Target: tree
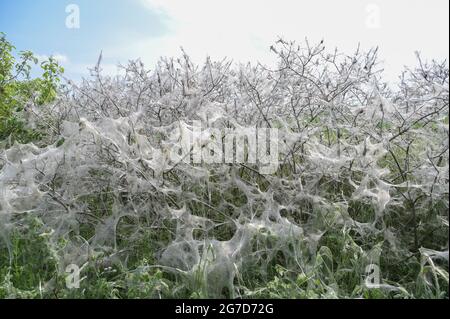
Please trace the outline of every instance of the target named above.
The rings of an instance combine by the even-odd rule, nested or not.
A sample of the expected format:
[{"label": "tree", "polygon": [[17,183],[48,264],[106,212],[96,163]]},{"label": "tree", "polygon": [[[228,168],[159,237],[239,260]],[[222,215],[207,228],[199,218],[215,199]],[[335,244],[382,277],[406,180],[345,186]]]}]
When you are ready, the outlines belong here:
[{"label": "tree", "polygon": [[6,38],[5,33],[0,33],[0,141],[6,141],[6,146],[9,146],[16,141],[20,143],[24,143],[39,140],[42,133],[27,127],[24,115],[27,110],[32,106],[40,106],[52,102],[56,97],[58,85],[60,81],[60,77],[64,70],[53,57],[51,57],[40,63],[40,68],[43,72],[41,76],[32,79],[31,74],[33,65],[37,65],[39,61],[30,51],[20,51],[16,59],[14,52],[15,48]]}]

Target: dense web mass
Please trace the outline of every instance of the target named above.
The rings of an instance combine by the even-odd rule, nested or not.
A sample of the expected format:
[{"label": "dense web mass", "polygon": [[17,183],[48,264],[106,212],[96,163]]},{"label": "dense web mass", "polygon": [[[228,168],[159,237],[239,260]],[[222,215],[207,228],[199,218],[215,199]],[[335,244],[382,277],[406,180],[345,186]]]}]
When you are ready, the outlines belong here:
[{"label": "dense web mass", "polygon": [[[31,216],[39,218],[49,230],[48,234],[62,274],[68,264],[85,265],[94,257],[103,265],[120,265],[134,272],[131,260],[135,242],[151,247],[155,261],[144,269],[158,268],[180,280],[191,290],[202,290],[202,296],[215,297],[251,296],[252,271],[269,278],[277,265],[297,276],[297,285],[305,276],[305,285],[321,292],[308,297],[362,296],[363,291],[358,289],[368,265],[377,264],[381,267],[380,289],[409,296],[417,292],[412,287],[420,277],[425,290],[434,293],[443,280],[448,286],[448,67],[435,61],[404,72],[397,90],[382,82],[375,50],[348,55],[325,51],[323,44],[301,46],[280,39],[272,49],[279,57],[278,67],[272,71],[261,65],[234,65],[228,61],[212,62],[208,58],[203,66],[195,66],[186,54],[177,59],[162,59],[154,70],[148,71],[139,60],[129,62],[123,76],[109,77],[101,75],[101,64],[92,70],[92,78],[80,84],[68,83],[54,104],[30,109],[28,123],[46,134],[42,145],[16,144],[0,153],[0,231],[2,243],[11,248],[11,231]],[[195,135],[194,121],[200,122],[206,132],[253,128],[278,129],[278,138],[267,141],[278,146],[277,170],[270,174],[262,173],[257,163],[195,163],[179,155],[180,143],[187,135]],[[411,263],[411,255],[420,260],[420,269],[410,281],[402,282],[392,274],[393,265]],[[213,137],[208,133],[196,138],[196,150],[210,156],[217,138],[224,140],[227,133]],[[197,155],[189,148],[188,159]],[[343,281],[356,283],[347,288]]]}]

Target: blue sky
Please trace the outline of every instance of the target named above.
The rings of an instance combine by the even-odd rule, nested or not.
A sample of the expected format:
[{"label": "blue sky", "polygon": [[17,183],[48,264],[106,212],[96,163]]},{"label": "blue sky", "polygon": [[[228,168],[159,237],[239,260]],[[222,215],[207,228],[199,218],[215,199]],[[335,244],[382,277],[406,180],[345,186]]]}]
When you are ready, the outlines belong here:
[{"label": "blue sky", "polygon": [[[331,51],[336,45],[340,50],[350,54],[360,41],[363,49],[379,45],[380,58],[384,61],[387,77],[393,80],[405,65],[415,64],[414,50],[420,50],[425,58],[449,59],[449,0],[323,0],[308,1],[296,0],[0,0],[0,30],[6,33],[9,40],[20,50],[28,49],[41,56],[56,55],[66,69],[66,74],[73,79],[87,74],[87,68],[95,63],[99,54],[103,49],[103,68],[105,73],[113,74],[117,71],[116,64],[140,57],[151,69],[160,56],[179,56],[181,45],[196,62],[202,62],[208,54],[214,59],[228,57],[237,62],[260,61],[266,64],[273,64],[274,56],[268,48],[280,35],[289,40],[303,41],[306,37],[313,42],[323,39]],[[66,27],[66,7],[70,4],[76,4],[80,11],[80,29],[70,29]]]},{"label": "blue sky", "polygon": [[[157,38],[167,33],[169,29],[164,22],[165,18],[163,13],[145,9],[140,1],[106,0],[79,0],[75,1],[53,0],[0,0],[0,31],[6,33],[8,39],[16,46],[17,50],[32,50],[35,54],[43,56],[56,55],[61,59],[62,64],[67,64],[69,75],[85,74],[86,66],[95,63],[101,50],[118,46],[144,38]],[[66,6],[74,2],[80,9],[80,29],[70,29],[66,27],[66,17],[71,13],[66,13]],[[122,61],[123,56],[118,56],[107,55],[104,61],[107,64],[115,64]]]}]

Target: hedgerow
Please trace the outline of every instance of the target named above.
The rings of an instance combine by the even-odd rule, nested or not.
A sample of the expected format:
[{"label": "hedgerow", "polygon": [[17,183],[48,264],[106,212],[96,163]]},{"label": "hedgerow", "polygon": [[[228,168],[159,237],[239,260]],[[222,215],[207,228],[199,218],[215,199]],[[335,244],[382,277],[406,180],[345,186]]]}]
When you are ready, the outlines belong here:
[{"label": "hedgerow", "polygon": [[[101,58],[91,72],[91,77],[78,83],[68,80],[56,90],[55,100],[44,103],[31,99],[20,114],[27,119],[23,125],[41,138],[7,143],[0,152],[0,296],[36,298],[212,298],[448,298],[448,67],[446,62],[426,62],[417,54],[417,67],[403,71],[397,86],[383,81],[376,48],[363,53],[359,48],[351,55],[326,50],[324,44],[296,43],[280,39],[270,48],[278,57],[278,64],[272,69],[260,64],[233,64],[230,60],[212,61],[208,58],[203,65],[195,65],[185,52],[178,58],[162,58],[153,70],[147,70],[140,60],[130,61],[121,74],[113,77],[101,74]],[[177,156],[181,140],[196,132],[195,124],[200,122],[207,133],[198,136],[196,148],[188,150],[188,159],[196,156],[195,151],[210,157],[220,139],[226,139],[227,129],[242,130],[246,128],[277,129],[278,136],[270,136],[267,142],[278,149],[276,170],[267,174],[261,171],[260,163],[195,162]],[[66,281],[70,264],[80,268],[80,288],[69,289]],[[211,134],[214,130],[222,132],[218,137]]]}]

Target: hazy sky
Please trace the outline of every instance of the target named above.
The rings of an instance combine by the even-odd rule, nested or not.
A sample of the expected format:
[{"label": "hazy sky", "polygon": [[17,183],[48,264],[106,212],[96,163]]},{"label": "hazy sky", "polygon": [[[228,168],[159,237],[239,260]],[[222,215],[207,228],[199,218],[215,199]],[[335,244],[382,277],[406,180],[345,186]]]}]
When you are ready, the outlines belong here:
[{"label": "hazy sky", "polygon": [[[363,48],[379,45],[380,58],[386,62],[385,70],[387,78],[394,79],[404,65],[413,65],[415,61],[414,51],[419,50],[425,58],[448,59],[449,51],[449,0],[323,0],[306,1],[284,0],[97,0],[0,0],[0,28],[19,50],[29,49],[42,56],[56,55],[66,67],[68,76],[77,78],[87,73],[86,68],[96,62],[99,51],[103,50],[105,72],[114,73],[118,62],[126,63],[128,59],[140,57],[151,68],[160,56],[176,56],[180,54],[180,45],[197,61],[201,63],[208,53],[214,58],[230,57],[235,61],[260,61],[268,64],[272,63],[274,56],[269,47],[280,36],[287,40],[303,41],[306,36],[311,42],[319,41],[323,38],[330,51],[336,46],[343,52],[352,53],[360,41]],[[76,4],[79,9],[79,28],[67,28],[66,21],[68,16],[73,17],[74,12],[65,12],[68,4]]]}]

